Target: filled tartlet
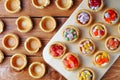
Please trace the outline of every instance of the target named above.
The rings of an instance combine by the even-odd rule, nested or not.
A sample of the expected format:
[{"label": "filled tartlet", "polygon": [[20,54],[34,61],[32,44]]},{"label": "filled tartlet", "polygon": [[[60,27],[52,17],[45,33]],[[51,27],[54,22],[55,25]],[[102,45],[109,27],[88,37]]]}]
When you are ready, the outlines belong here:
[{"label": "filled tartlet", "polygon": [[32,3],[35,8],[42,9],[46,7],[50,4],[50,0],[32,0]]},{"label": "filled tartlet", "polygon": [[8,34],[7,34],[3,37],[2,42],[4,48],[9,50],[13,50],[17,48],[19,44],[19,38],[16,34],[10,33]]},{"label": "filled tartlet", "polygon": [[50,55],[54,58],[59,58],[64,57],[62,56],[66,53],[67,49],[67,48],[64,43],[56,41],[57,42],[54,42],[50,45],[49,50]]},{"label": "filled tartlet", "polygon": [[90,35],[95,39],[99,40],[104,39],[107,35],[107,30],[106,26],[102,23],[96,23],[91,27],[90,31]]},{"label": "filled tartlet", "polygon": [[44,64],[40,62],[35,62],[31,63],[28,69],[29,75],[34,78],[40,78],[44,76],[46,70],[45,69],[45,64]]},{"label": "filled tartlet", "polygon": [[105,45],[108,51],[109,50],[111,52],[116,52],[120,50],[120,38],[116,36],[111,36],[107,38],[105,42]]},{"label": "filled tartlet", "polygon": [[78,76],[78,80],[96,80],[96,75],[94,71],[90,68],[84,67],[86,68],[82,68],[79,72]]},{"label": "filled tartlet", "polygon": [[109,8],[105,10],[103,16],[104,21],[108,24],[112,25],[117,23],[119,20],[119,14],[117,10],[113,8]]},{"label": "filled tartlet", "polygon": [[65,69],[69,71],[78,69],[80,67],[81,63],[79,58],[78,55],[74,54],[76,53],[69,52],[65,54],[62,60],[63,65]]},{"label": "filled tartlet", "polygon": [[42,17],[42,18],[39,24],[40,29],[44,32],[49,32],[47,33],[54,31],[56,27],[57,23],[56,25],[56,20],[51,16],[46,16]]},{"label": "filled tartlet", "polygon": [[27,64],[27,59],[26,55],[19,53],[17,53],[13,55],[10,60],[10,66],[17,71],[19,71],[25,68]]},{"label": "filled tartlet", "polygon": [[37,53],[42,46],[40,39],[36,37],[28,37],[25,42],[24,45],[25,49],[30,53]]},{"label": "filled tartlet", "polygon": [[63,37],[66,41],[67,42],[76,42],[79,38],[80,30],[76,27],[72,25],[67,25],[65,29],[64,29],[62,33]]},{"label": "filled tartlet", "polygon": [[21,9],[21,4],[20,0],[5,0],[5,2],[4,6],[6,11],[10,13],[15,13],[20,11]]},{"label": "filled tartlet", "polygon": [[0,63],[2,63],[4,58],[4,54],[0,49]]},{"label": "filled tartlet", "polygon": [[4,24],[2,20],[0,20],[0,33],[2,33],[4,29]]},{"label": "filled tartlet", "polygon": [[29,16],[21,16],[19,17],[18,17],[17,21],[16,19],[17,30],[24,33],[29,32],[32,28],[33,26],[32,21]]},{"label": "filled tartlet", "polygon": [[57,7],[61,10],[67,10],[71,8],[73,4],[73,0],[56,0],[55,3]]},{"label": "filled tartlet", "polygon": [[93,19],[92,15],[88,10],[84,9],[81,10],[77,13],[75,18],[77,23],[81,26],[88,26],[92,23]]},{"label": "filled tartlet", "polygon": [[101,10],[102,10],[102,9],[104,6],[104,0],[88,0],[88,6],[93,12],[97,12]]},{"label": "filled tartlet", "polygon": [[99,67],[105,67],[109,64],[110,60],[110,57],[108,53],[104,51],[99,51],[97,52],[96,52],[93,58],[93,64]]},{"label": "filled tartlet", "polygon": [[79,49],[81,54],[86,55],[92,55],[95,51],[96,46],[95,46],[94,42],[90,39],[86,39],[88,38],[81,40],[79,43]]}]

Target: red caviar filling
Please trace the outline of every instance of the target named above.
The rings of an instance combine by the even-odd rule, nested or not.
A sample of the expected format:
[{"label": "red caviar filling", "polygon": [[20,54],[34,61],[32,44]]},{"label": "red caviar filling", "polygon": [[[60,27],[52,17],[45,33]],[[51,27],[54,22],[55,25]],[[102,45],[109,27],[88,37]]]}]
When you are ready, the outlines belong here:
[{"label": "red caviar filling", "polygon": [[113,20],[114,22],[117,18],[117,13],[113,10],[109,10],[105,13],[104,17],[105,21],[109,23],[112,23]]},{"label": "red caviar filling", "polygon": [[62,55],[64,51],[64,50],[63,46],[62,46],[58,44],[53,44],[52,46],[51,44],[50,51],[51,55],[54,57],[58,57]]},{"label": "red caviar filling", "polygon": [[89,0],[89,6],[92,7],[99,7],[101,4],[101,0]]},{"label": "red caviar filling", "polygon": [[119,40],[115,38],[110,38],[112,39],[109,39],[107,43],[107,47],[112,50],[114,50],[118,48],[120,44]]},{"label": "red caviar filling", "polygon": [[77,68],[79,65],[79,63],[77,59],[74,55],[70,54],[71,55],[66,56],[66,58],[64,58],[63,63],[67,68]]}]

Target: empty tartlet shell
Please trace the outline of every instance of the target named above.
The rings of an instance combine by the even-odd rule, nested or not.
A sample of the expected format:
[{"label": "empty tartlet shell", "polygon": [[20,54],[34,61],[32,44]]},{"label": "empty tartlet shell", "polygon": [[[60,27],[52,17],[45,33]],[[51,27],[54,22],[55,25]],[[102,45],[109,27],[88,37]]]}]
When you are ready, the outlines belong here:
[{"label": "empty tartlet shell", "polygon": [[[90,34],[92,37],[93,38],[97,40],[101,40],[105,38],[107,35],[107,31],[108,33],[107,27],[102,23],[95,23],[90,29]],[[103,27],[101,28],[103,28],[105,32],[104,36],[103,36],[100,38],[96,38],[93,33],[93,30],[95,26],[96,26],[99,25]]]},{"label": "empty tartlet shell", "polygon": [[79,39],[80,35],[80,31],[79,28],[75,27],[77,26],[71,25],[67,25],[66,28],[63,29],[62,34],[63,38],[66,38],[64,36],[64,32],[67,28],[74,29],[77,33],[77,38],[71,41],[65,41],[71,43],[75,42]]},{"label": "empty tartlet shell", "polygon": [[56,27],[56,20],[51,16],[46,16],[42,17],[42,18],[39,24],[40,29],[44,32],[48,32],[47,33],[54,31]]},{"label": "empty tartlet shell", "polygon": [[[29,53],[37,53],[42,46],[40,39],[36,37],[28,37],[25,42],[25,40],[24,46],[27,52],[28,51]],[[35,46],[36,46],[36,47]],[[35,47],[35,48],[34,47]]]},{"label": "empty tartlet shell", "polygon": [[96,80],[96,75],[94,71],[90,68],[87,67],[81,68],[78,74],[78,80],[82,71],[86,70],[90,71],[93,75],[93,76],[92,80]]},{"label": "empty tartlet shell", "polygon": [[96,63],[95,58],[96,60],[96,56],[106,51],[97,51],[93,57],[93,64],[98,67],[103,68],[108,66],[110,61],[110,56],[107,52],[107,56],[109,60],[108,64],[104,66],[102,66]]},{"label": "empty tartlet shell", "polygon": [[33,26],[32,21],[29,16],[21,16],[19,17],[18,17],[17,21],[16,19],[17,30],[23,33],[29,32],[32,28]]},{"label": "empty tartlet shell", "polygon": [[[32,0],[32,3],[35,8],[42,9],[48,6],[50,4],[50,0],[43,0],[44,2],[39,3],[39,0]],[[42,0],[41,1],[42,1]]]},{"label": "empty tartlet shell", "polygon": [[2,33],[4,29],[4,24],[2,20],[0,20],[0,33]]},{"label": "empty tartlet shell", "polygon": [[101,4],[97,10],[94,10],[90,8],[89,4],[89,0],[87,0],[87,4],[89,9],[93,12],[98,12],[102,10],[104,6],[104,0],[101,0]]},{"label": "empty tartlet shell", "polygon": [[[33,77],[33,78],[40,78],[44,76],[46,69],[45,69],[45,64],[39,62],[34,62],[30,64],[29,68],[28,69],[29,74],[31,77]],[[36,70],[39,70],[37,73]],[[35,67],[36,65],[37,67]],[[41,68],[41,69],[40,68]],[[40,69],[40,70],[39,70]]]},{"label": "empty tartlet shell", "polygon": [[[74,53],[70,52],[67,53],[63,56],[62,61],[64,68],[69,71],[73,71],[77,69],[81,66],[81,62],[78,55]],[[65,66],[63,62],[64,60],[68,55],[72,55],[77,59],[78,63],[78,67],[72,68],[72,69]]]},{"label": "empty tartlet shell", "polygon": [[[85,9],[82,9],[78,11],[75,17],[75,21],[81,26],[87,26],[91,25],[92,21],[93,23],[93,18],[91,12],[89,12],[89,11]],[[78,15],[83,12],[86,12],[89,16],[90,17],[89,21],[85,24],[80,23],[78,20]]]},{"label": "empty tartlet shell", "polygon": [[[95,51],[96,47],[95,44],[92,39],[86,38],[84,39],[83,39],[80,41],[78,46],[81,54],[88,56],[92,55]],[[87,54],[82,53],[82,51],[80,49],[80,44],[86,41],[89,40],[92,44],[94,49],[93,50],[91,53]]]},{"label": "empty tartlet shell", "polygon": [[[2,42],[4,48],[9,50],[13,50],[17,48],[19,44],[19,38],[16,34],[10,33],[7,34],[3,37]],[[10,42],[11,41],[13,42]],[[13,45],[13,43],[14,43],[14,44]]]},{"label": "empty tartlet shell", "polygon": [[[114,25],[118,23],[120,17],[118,11],[114,8],[107,8],[103,13],[103,18],[104,22],[105,22],[110,25]],[[107,22],[106,21],[104,18],[104,14],[109,10],[114,10],[117,15],[118,20],[115,22],[117,23],[111,24]]]},{"label": "empty tartlet shell", "polygon": [[[55,3],[58,9],[63,10],[67,10],[71,8],[73,4],[73,0],[56,0]],[[66,4],[63,3],[63,1],[66,1]]]},{"label": "empty tartlet shell", "polygon": [[[27,59],[26,55],[19,53],[17,53],[13,55],[10,60],[10,66],[17,71],[19,71],[25,68],[27,64]],[[17,63],[19,62],[21,61],[19,60],[24,60],[20,62],[23,62],[22,63],[22,66],[21,63]],[[18,59],[17,60],[17,58],[18,58]]]},{"label": "empty tartlet shell", "polygon": [[[49,52],[52,57],[57,59],[62,58],[65,54],[67,50],[67,48],[65,44],[61,42],[57,41],[55,42],[53,42],[49,47]],[[63,51],[64,51],[62,55],[58,56],[59,57],[52,56],[52,53],[50,51],[51,46],[54,45],[55,44],[59,45],[63,47]]]},{"label": "empty tartlet shell", "polygon": [[2,63],[4,58],[4,54],[0,49],[0,63]]},{"label": "empty tartlet shell", "polygon": [[118,52],[120,49],[120,44],[119,47],[115,50],[111,50],[107,47],[107,43],[109,39],[114,38],[116,38],[119,42],[120,40],[120,38],[116,36],[110,36],[106,39],[105,44],[105,46],[109,52]]},{"label": "empty tartlet shell", "polygon": [[[20,11],[21,9],[21,4],[20,0],[5,0],[4,6],[6,11],[10,13],[16,13]],[[13,4],[14,2],[14,6]]]}]

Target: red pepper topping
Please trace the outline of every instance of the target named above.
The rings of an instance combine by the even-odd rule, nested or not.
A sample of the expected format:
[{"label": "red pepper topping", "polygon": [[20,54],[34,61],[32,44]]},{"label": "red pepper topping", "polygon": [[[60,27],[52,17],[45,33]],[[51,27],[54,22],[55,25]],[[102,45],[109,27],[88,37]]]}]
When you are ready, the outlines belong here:
[{"label": "red pepper topping", "polygon": [[63,51],[63,46],[55,44],[53,44],[50,48],[50,52],[52,56],[57,57],[61,56],[63,54],[64,50]]},{"label": "red pepper topping", "polygon": [[64,65],[68,68],[75,68],[79,66],[79,63],[76,57],[71,54],[72,55],[68,55],[63,61]]}]

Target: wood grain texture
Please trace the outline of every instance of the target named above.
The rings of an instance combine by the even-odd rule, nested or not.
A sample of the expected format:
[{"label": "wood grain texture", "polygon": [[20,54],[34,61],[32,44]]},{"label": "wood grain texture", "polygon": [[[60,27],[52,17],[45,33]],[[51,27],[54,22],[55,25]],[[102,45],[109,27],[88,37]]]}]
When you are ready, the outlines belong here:
[{"label": "wood grain texture", "polygon": [[[21,0],[22,8],[22,9],[19,13],[13,14],[11,14],[5,11],[4,6],[4,1],[6,0],[0,0],[0,17],[3,21],[5,24],[5,29],[3,33],[1,34],[0,35],[0,49],[4,52],[5,56],[5,58],[2,64],[0,64],[0,80],[66,80],[62,75],[57,72],[47,64],[45,62],[42,57],[42,53],[43,49],[48,42],[55,34],[64,23],[71,14],[81,2],[83,0],[74,0],[74,4],[72,8],[70,10],[66,11],[62,11],[57,8],[55,4],[55,0],[51,0],[51,4],[47,7],[46,8],[41,10],[42,9],[37,9],[32,5],[31,0]],[[22,52],[22,53],[27,55],[28,60],[28,64],[26,68],[23,70],[19,72],[17,72],[9,66],[9,61],[12,55],[16,53],[17,52]],[[15,22],[18,16],[22,16],[20,15],[27,15],[32,17],[33,24],[34,24],[33,28],[30,32],[25,34],[20,34],[22,33],[18,32],[16,27]],[[13,33],[17,34],[20,38],[20,44],[18,48],[16,50],[12,51],[11,51],[4,49],[1,43],[3,36],[8,33]],[[55,31],[51,33],[48,34],[41,31],[38,25],[40,20],[42,16],[46,16],[47,15],[54,16],[57,22],[57,27]],[[23,45],[26,38],[30,36],[35,36],[39,38],[42,42],[43,47],[40,49],[38,53],[34,54],[30,54],[24,49]],[[29,75],[27,69],[28,71],[28,66],[33,62],[34,62],[37,61],[42,62],[46,64],[46,74],[40,79],[34,79],[31,77]],[[108,71],[103,77],[102,80],[120,80],[120,75],[119,77],[120,71],[120,56],[118,59]]]}]

